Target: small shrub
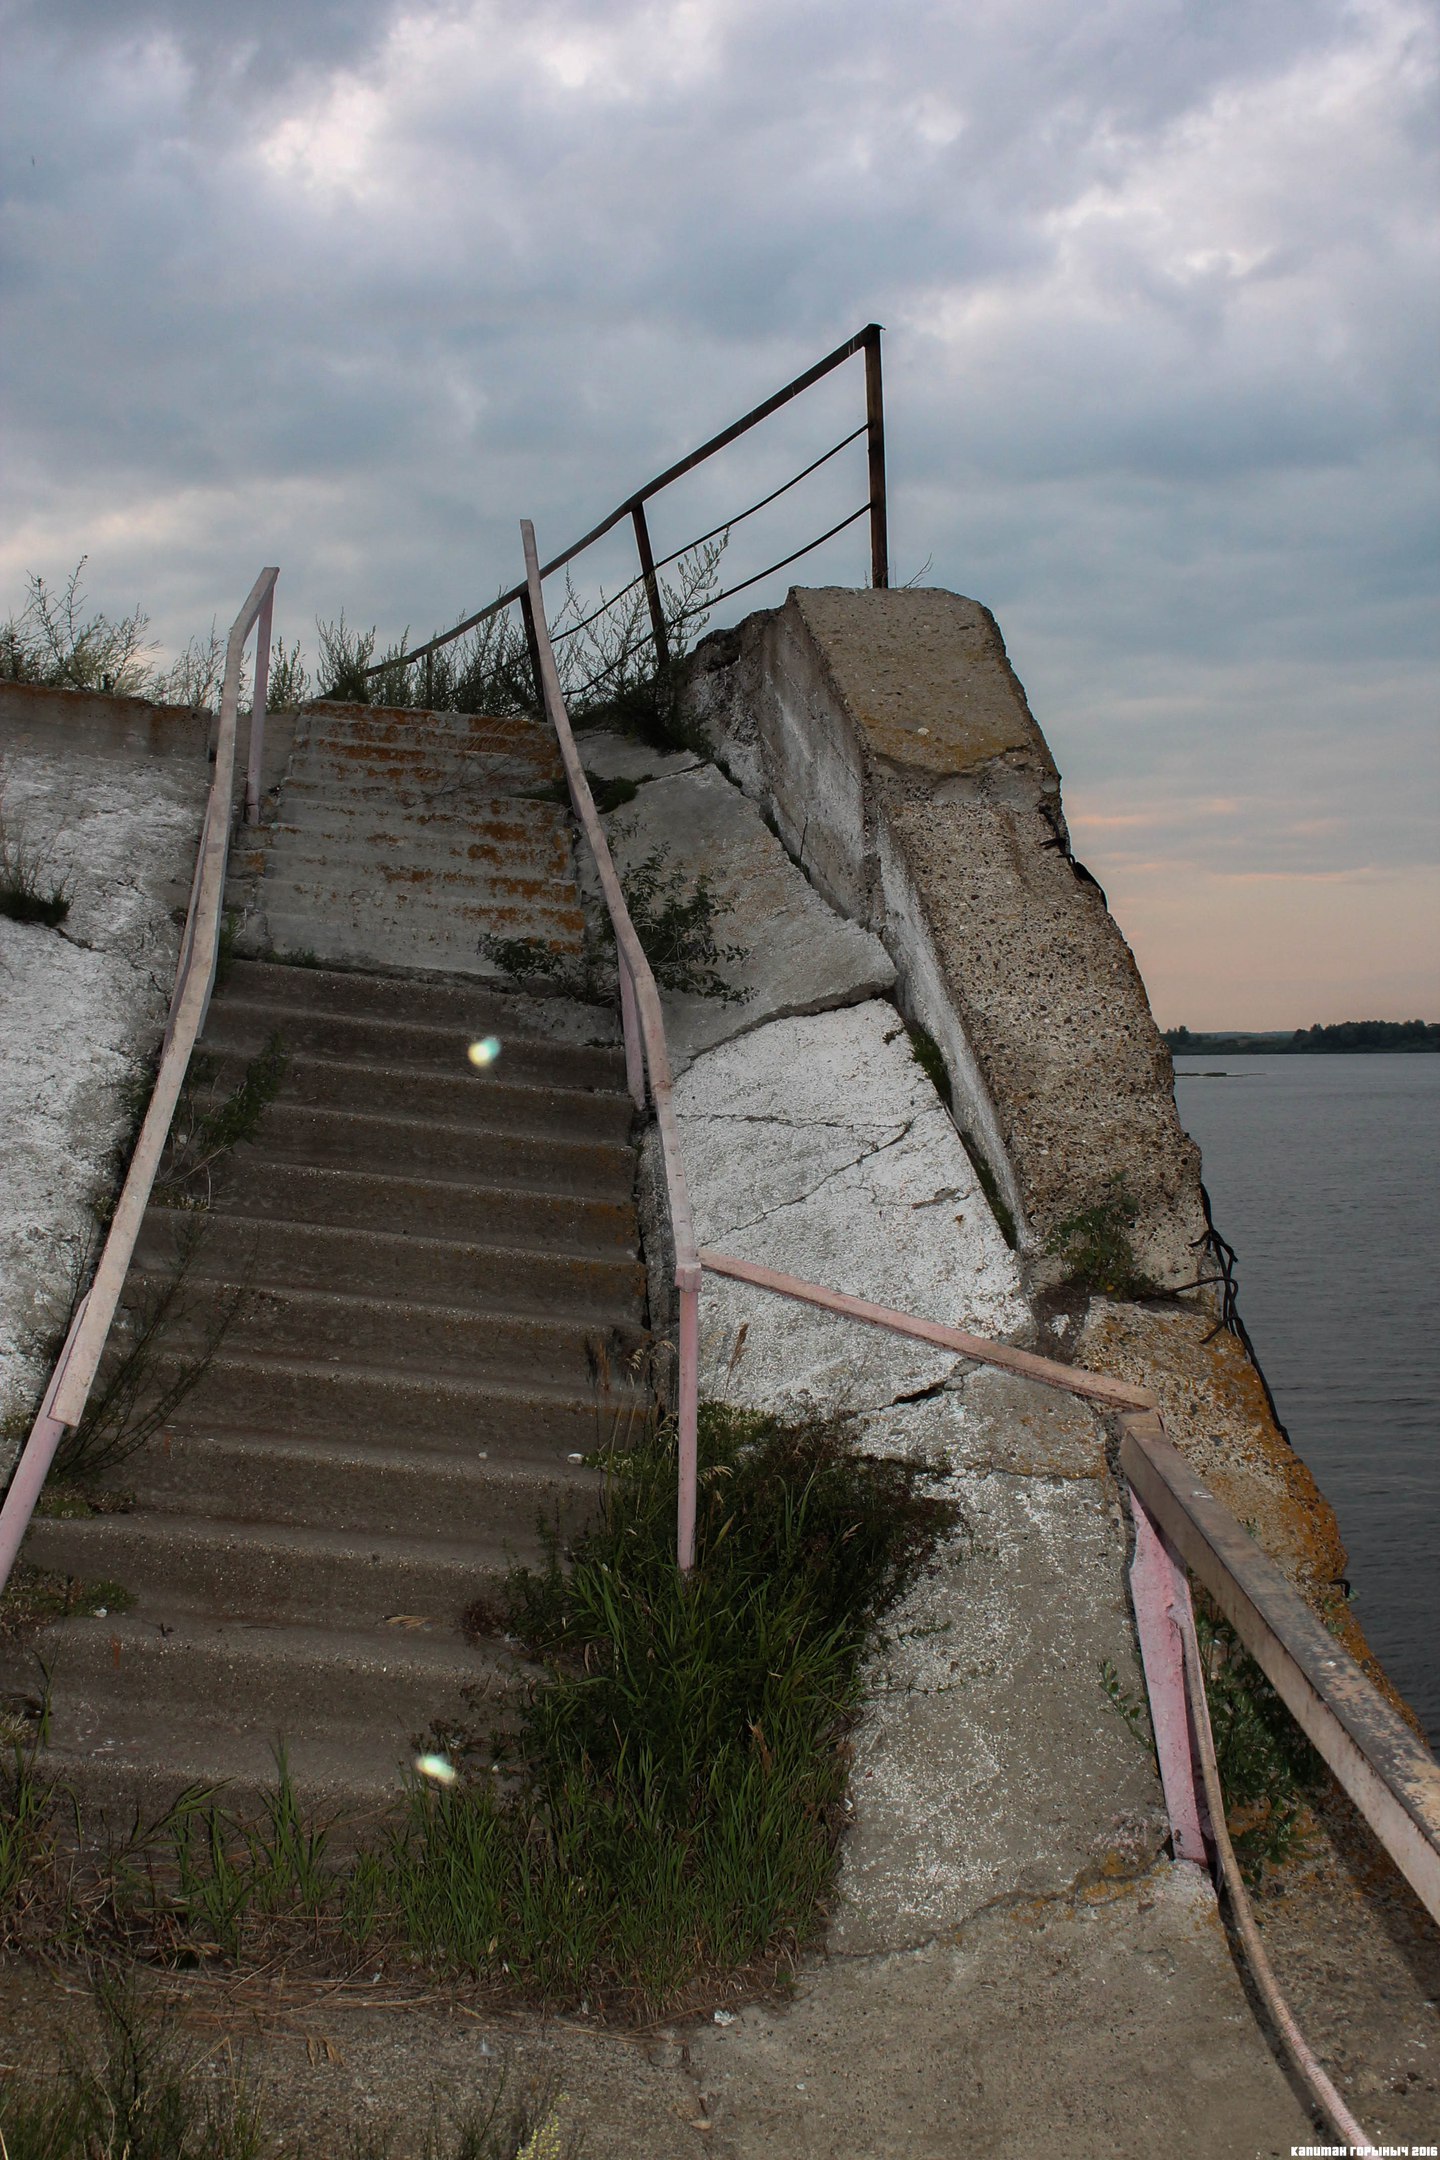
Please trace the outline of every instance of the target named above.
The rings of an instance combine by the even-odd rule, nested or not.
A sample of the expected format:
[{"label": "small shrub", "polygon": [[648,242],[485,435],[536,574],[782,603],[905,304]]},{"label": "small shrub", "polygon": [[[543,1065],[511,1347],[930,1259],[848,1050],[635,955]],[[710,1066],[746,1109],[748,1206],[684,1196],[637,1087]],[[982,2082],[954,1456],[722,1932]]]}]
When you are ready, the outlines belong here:
[{"label": "small shrub", "polygon": [[745,959],[745,947],[718,943],[714,926],[731,904],[716,898],[703,871],[691,882],[680,866],[670,867],[671,849],[663,842],[636,865],[619,873],[623,892],[640,943],[660,984],[674,990],[716,998],[727,1003],[742,1003],[752,992],[731,986],[718,971],[721,963],[734,965]]},{"label": "small shrub", "polygon": [[479,939],[479,952],[512,979],[540,978],[551,979],[563,976],[567,969],[566,957],[556,949],[538,940],[529,938],[506,938],[488,932]]},{"label": "small shrub", "polygon": [[0,818],[0,915],[17,922],[59,928],[69,916],[74,886],[68,877],[57,877],[51,868],[51,849],[31,843],[24,833]]},{"label": "small shrub", "polygon": [[1091,1293],[1102,1293],[1121,1298],[1137,1298],[1155,1295],[1158,1287],[1138,1268],[1130,1236],[1138,1217],[1138,1207],[1121,1176],[1110,1179],[1105,1199],[1058,1224],[1047,1240],[1045,1251],[1066,1261],[1066,1281],[1072,1288]]},{"label": "small shrub", "polygon": [[138,606],[130,615],[112,619],[102,611],[87,618],[81,581],[88,557],[82,557],[59,594],[52,590],[41,575],[28,577],[28,598],[19,615],[12,615],[0,631],[0,677],[51,686],[119,694],[142,694],[150,684],[152,668],[149,656],[156,648],[145,637],[149,619]]}]

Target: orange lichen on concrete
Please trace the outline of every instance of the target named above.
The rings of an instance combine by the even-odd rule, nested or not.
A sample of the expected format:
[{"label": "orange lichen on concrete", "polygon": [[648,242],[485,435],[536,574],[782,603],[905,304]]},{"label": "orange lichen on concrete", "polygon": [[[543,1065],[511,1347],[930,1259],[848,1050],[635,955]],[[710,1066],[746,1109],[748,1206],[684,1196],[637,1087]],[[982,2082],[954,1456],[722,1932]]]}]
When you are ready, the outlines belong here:
[{"label": "orange lichen on concrete", "polygon": [[1384,1674],[1343,1592],[1346,1553],[1335,1514],[1309,1469],[1276,1425],[1259,1374],[1238,1338],[1216,1325],[1208,1310],[1145,1306],[1095,1299],[1076,1353],[1079,1364],[1154,1390],[1169,1437],[1293,1583],[1329,1629],[1408,1720],[1414,1717]]}]

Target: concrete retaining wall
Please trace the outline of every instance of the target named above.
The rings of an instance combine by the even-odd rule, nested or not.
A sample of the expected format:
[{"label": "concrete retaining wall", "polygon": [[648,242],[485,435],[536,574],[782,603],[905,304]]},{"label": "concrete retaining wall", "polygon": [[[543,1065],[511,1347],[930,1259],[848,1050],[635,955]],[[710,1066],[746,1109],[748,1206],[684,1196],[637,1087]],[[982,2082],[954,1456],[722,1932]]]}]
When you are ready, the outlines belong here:
[{"label": "concrete retaining wall", "polygon": [[688,705],[734,778],[772,817],[789,851],[832,905],[881,936],[897,967],[902,1009],[936,1038],[951,1078],[958,1122],[989,1163],[1040,1285],[1061,1271],[1045,1245],[1060,1225],[1124,1188],[1139,1210],[1133,1241],[1139,1267],[1165,1288],[1192,1281],[1204,1225],[1197,1152],[1176,1115],[1171,1064],[1132,957],[1096,883],[1070,853],[1056,769],[988,609],[946,591],[793,590],[783,607],[706,641],[695,656]]}]

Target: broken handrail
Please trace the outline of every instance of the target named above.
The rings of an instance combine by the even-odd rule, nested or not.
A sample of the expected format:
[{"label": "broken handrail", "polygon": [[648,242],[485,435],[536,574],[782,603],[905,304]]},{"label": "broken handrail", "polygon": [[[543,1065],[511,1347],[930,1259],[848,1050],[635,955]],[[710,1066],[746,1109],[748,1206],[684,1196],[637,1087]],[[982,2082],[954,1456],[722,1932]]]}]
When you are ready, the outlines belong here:
[{"label": "broken handrail", "polygon": [[261,571],[228,636],[214,765],[159,1066],[144,1119],[92,1283],[80,1301],[0,1509],[0,1592],[4,1589],[63,1433],[82,1417],[111,1328],[195,1042],[203,1028],[213,986],[223,915],[223,896],[234,799],[239,690],[244,648],[252,628],[258,625],[255,706],[262,706],[268,665],[271,612],[278,567]]},{"label": "broken handrail", "polygon": [[[633,525],[641,571],[625,592],[642,582],[646,587],[654,642],[661,667],[668,665],[669,651],[656,571],[687,549],[676,550],[657,564],[653,557],[645,514],[646,503],[854,356],[864,352],[866,416],[862,426],[779,488],[703,537],[710,538],[764,507],[862,433],[867,437],[868,496],[861,508],[816,541],[717,598],[726,598],[810,551],[869,511],[872,587],[888,588],[888,515],[881,350],[882,325],[872,322],[737,420],[630,495],[578,541],[538,568],[538,584],[570,563],[629,516]],[[541,697],[544,702],[537,623],[545,615],[538,591],[531,591],[528,577],[447,631],[412,649],[374,663],[361,672],[366,680],[425,659],[518,602],[524,611],[527,642]]]},{"label": "broken handrail", "polygon": [[542,695],[557,738],[572,804],[591,850],[617,945],[627,1079],[633,1102],[642,1111],[652,1098],[660,1135],[675,1254],[675,1283],[679,1296],[677,1560],[683,1573],[693,1566],[697,1463],[698,1377],[698,1304],[701,1274],[673,1104],[672,1081],[657,986],[630,914],[573,736],[544,613],[533,524],[525,519],[521,526],[528,594],[536,632]]},{"label": "broken handrail", "polygon": [[1440,1921],[1440,1767],[1341,1646],[1324,1630],[1255,1541],[1166,1438],[1161,1413],[1149,1391],[786,1275],[758,1264],[701,1247],[701,1268],[1018,1373],[1120,1413],[1121,1456],[1135,1527],[1134,1606],[1155,1744],[1176,1860],[1209,1865],[1206,1832],[1256,1984],[1293,2066],[1331,2128],[1358,2151],[1369,2142],[1302,2036],[1275,1978],[1228,1838],[1195,1632],[1186,1558],[1430,1913]]}]

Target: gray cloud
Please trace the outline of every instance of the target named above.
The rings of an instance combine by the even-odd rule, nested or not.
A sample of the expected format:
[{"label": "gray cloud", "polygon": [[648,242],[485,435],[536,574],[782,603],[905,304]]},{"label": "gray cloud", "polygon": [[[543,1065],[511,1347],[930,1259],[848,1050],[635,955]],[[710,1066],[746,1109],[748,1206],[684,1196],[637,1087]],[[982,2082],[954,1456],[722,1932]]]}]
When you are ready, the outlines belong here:
[{"label": "gray cloud", "polygon": [[[521,512],[558,545],[635,484],[873,314],[887,323],[895,564],[989,599],[1078,792],[1152,802],[1156,839],[1184,853],[1184,792],[1224,795],[1212,769],[1247,760],[1247,811],[1224,828],[1235,860],[1365,864],[1424,856],[1426,600],[1436,521],[1432,470],[1435,259],[1432,18],[1413,2],[1014,0],[1002,10],[834,0],[332,6],[223,10],[191,0],[51,0],[10,12],[3,211],[10,527],[1,545],[10,596],[31,567],[57,576],[87,547],[96,600],[147,603],[171,644],[230,608],[261,558],[281,561],[287,633],[322,612],[429,630],[513,577]],[[782,477],[857,417],[853,371],[697,479],[656,517],[674,541]],[[733,546],[739,575],[838,516],[864,485],[852,454]],[[854,532],[797,575],[855,580],[865,555]],[[1216,847],[1214,820],[1194,819],[1195,846]]]}]

